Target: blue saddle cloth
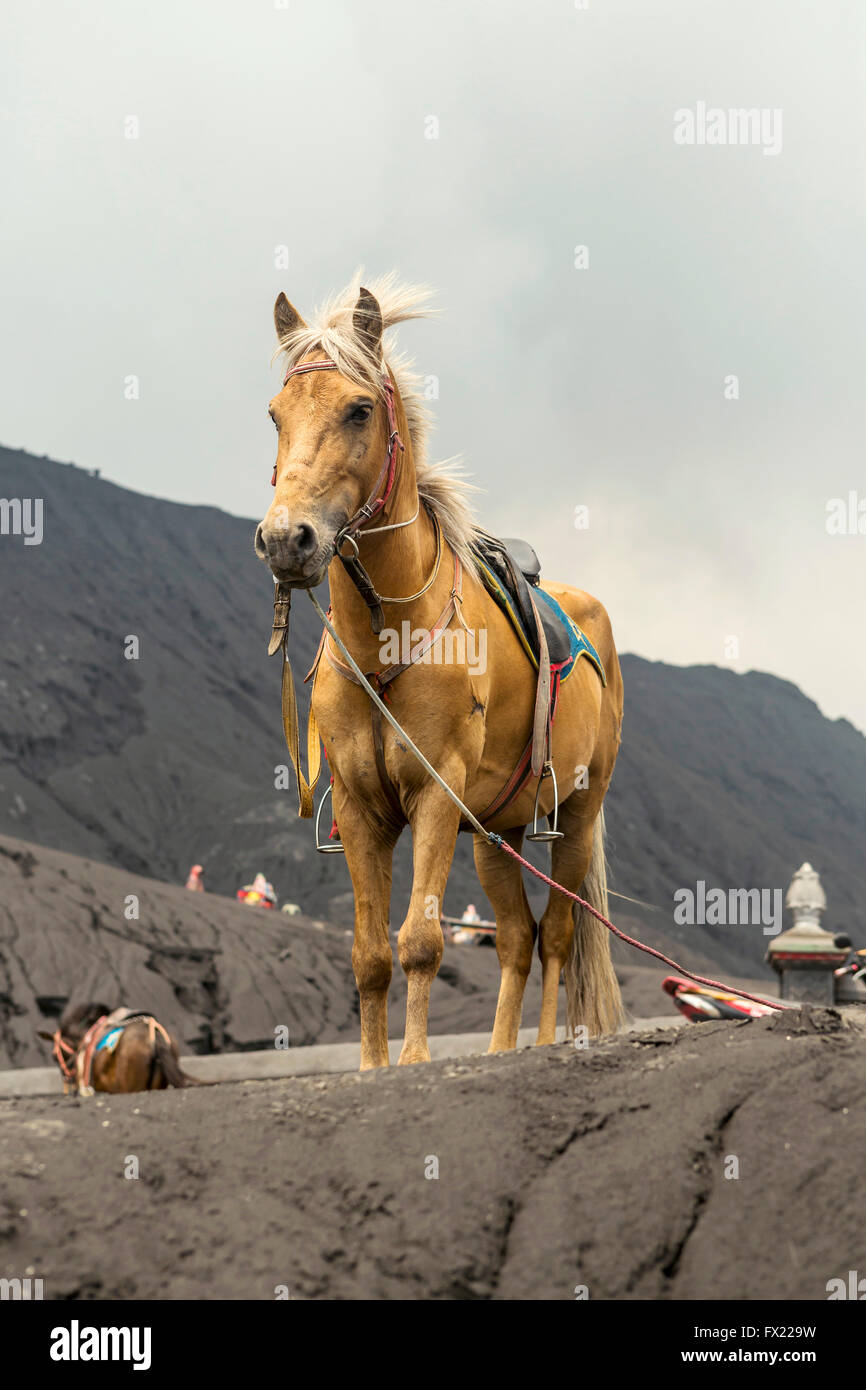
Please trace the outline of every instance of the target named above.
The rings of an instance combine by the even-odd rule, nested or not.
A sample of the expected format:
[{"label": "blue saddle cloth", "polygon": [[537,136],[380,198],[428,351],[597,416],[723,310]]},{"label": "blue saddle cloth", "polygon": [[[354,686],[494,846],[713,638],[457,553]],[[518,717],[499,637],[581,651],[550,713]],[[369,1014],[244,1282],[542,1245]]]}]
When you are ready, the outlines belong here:
[{"label": "blue saddle cloth", "polygon": [[[532,596],[546,604],[559,620],[568,637],[569,655],[559,668],[559,680],[560,684],[570,675],[581,656],[586,656],[596,669],[604,686],[606,677],[602,661],[596,649],[579,626],[562,608],[555,598],[535,583],[532,587]],[[508,616],[523,647],[534,668],[538,669],[538,660],[516,604],[497,574],[480,559],[478,567],[483,582],[491,596]]]},{"label": "blue saddle cloth", "polygon": [[566,679],[581,656],[587,656],[597,670],[603,685],[606,685],[606,675],[599,654],[584,632],[564,610],[554,597],[538,586],[534,591],[535,596],[540,598],[557,614],[569,632],[570,657],[561,670],[560,682]]},{"label": "blue saddle cloth", "polygon": [[96,1045],[95,1051],[111,1051],[116,1045],[120,1036],[124,1030],[124,1024],[110,1029]]}]

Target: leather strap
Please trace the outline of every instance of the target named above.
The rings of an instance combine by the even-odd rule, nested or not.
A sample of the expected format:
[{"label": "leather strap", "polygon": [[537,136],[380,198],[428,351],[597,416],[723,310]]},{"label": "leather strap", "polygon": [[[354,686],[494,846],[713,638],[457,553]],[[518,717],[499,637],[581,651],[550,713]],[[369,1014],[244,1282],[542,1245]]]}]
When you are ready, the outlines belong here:
[{"label": "leather strap", "polygon": [[271,635],[268,648],[268,656],[273,655],[284,643],[285,638],[288,633],[292,590],[289,585],[282,583],[275,584],[274,615]]},{"label": "leather strap", "polygon": [[402,823],[404,815],[398,793],[388,773],[385,759],[384,744],[384,722],[381,712],[376,705],[371,702],[372,735],[376,765],[381,785],[396,820]]},{"label": "leather strap", "polygon": [[479,821],[484,825],[502,812],[515,798],[532,776],[531,768],[532,738],[527,743],[513,772],[504,786],[494,799],[478,817]]},{"label": "leather strap", "polygon": [[[367,680],[382,694],[386,686],[411,666],[420,661],[439,639],[458,610],[458,605],[462,600],[463,566],[455,553],[454,585],[446,605],[423,641],[414,647],[409,661],[395,663],[379,671],[365,673]],[[324,644],[324,654],[334,669],[355,684],[360,685],[358,678],[348,665],[335,655],[327,640]]]},{"label": "leather strap", "polygon": [[309,713],[307,731],[307,761],[309,781],[304,775],[301,767],[299,725],[296,696],[293,675],[288,655],[287,633],[283,640],[283,661],[281,695],[281,706],[284,735],[295,775],[298,798],[298,813],[301,818],[311,818],[313,814],[313,792],[320,776],[321,766],[321,745],[317,722],[311,705]]},{"label": "leather strap", "polygon": [[[370,611],[371,628],[374,634],[378,634],[382,631],[384,624],[382,601],[368,573],[361,562],[357,552],[347,557],[338,549],[337,555],[347,574]],[[353,539],[344,535],[342,540]]]},{"label": "leather strap", "polygon": [[538,613],[534,594],[530,596],[539,639],[539,668],[531,738],[525,747],[511,776],[496,797],[477,818],[485,825],[501,813],[508,806],[531,779],[540,777],[551,754],[554,705],[549,654],[545,633]]},{"label": "leather strap", "polygon": [[[393,382],[387,374],[383,374],[382,383],[385,398],[389,427],[389,437],[385,460],[368,499],[342,529],[337,538],[337,548],[338,554],[343,539],[351,536],[383,509],[387,502],[394,485],[398,451],[403,452],[404,448],[397,425]],[[386,488],[381,495],[377,495],[384,483]]]},{"label": "leather strap", "polygon": [[321,767],[321,747],[316,720],[311,705],[307,731],[307,761],[309,781],[304,776],[301,765],[299,724],[296,695],[292,670],[288,655],[289,622],[292,590],[289,585],[278,583],[275,587],[273,627],[268,649],[269,656],[282,649],[283,659],[281,686],[281,708],[284,736],[295,776],[298,798],[298,815],[303,818],[311,818],[313,814],[313,791],[319,778]]},{"label": "leather strap", "polygon": [[551,681],[550,661],[546,635],[537,610],[535,599],[531,597],[532,608],[539,640],[539,662],[533,725],[531,768],[533,777],[539,777],[548,757],[550,741]]},{"label": "leather strap", "polygon": [[87,1030],[79,1045],[76,1056],[76,1068],[79,1090],[89,1090],[92,1070],[92,1061],[94,1052],[98,1042],[104,1034],[108,1015],[103,1015]]}]

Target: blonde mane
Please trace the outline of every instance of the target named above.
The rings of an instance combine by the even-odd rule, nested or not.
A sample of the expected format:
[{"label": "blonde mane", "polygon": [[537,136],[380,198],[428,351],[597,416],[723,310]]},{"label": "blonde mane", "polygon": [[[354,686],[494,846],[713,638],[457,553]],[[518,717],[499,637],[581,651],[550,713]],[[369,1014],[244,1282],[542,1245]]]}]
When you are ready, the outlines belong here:
[{"label": "blonde mane", "polygon": [[[383,338],[384,357],[403,403],[413,452],[419,497],[439,522],[445,540],[471,573],[477,572],[473,545],[478,529],[469,500],[469,494],[478,490],[465,478],[458,458],[434,464],[428,460],[426,451],[431,419],[422,393],[420,379],[411,362],[396,350],[392,333]],[[345,289],[329,298],[314,313],[310,323],[296,329],[280,342],[276,353],[284,355],[287,368],[295,365],[312,350],[320,348],[348,379],[383,396],[381,384],[382,363],[354,331],[353,316],[362,280],[360,271]],[[427,287],[400,283],[393,273],[364,282],[379,304],[386,333],[403,321],[430,316],[432,291]]]}]

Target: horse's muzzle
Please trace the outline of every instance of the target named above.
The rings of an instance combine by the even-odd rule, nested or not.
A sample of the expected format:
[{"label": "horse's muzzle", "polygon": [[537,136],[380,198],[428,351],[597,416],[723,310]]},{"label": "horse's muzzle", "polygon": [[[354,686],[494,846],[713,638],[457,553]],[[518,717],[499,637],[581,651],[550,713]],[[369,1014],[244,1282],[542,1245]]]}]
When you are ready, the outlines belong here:
[{"label": "horse's muzzle", "polygon": [[266,563],[279,581],[300,586],[308,586],[318,582],[323,568],[320,537],[315,527],[311,523],[303,521],[281,526],[269,526],[266,520],[258,526],[255,534],[254,547],[257,556]]}]

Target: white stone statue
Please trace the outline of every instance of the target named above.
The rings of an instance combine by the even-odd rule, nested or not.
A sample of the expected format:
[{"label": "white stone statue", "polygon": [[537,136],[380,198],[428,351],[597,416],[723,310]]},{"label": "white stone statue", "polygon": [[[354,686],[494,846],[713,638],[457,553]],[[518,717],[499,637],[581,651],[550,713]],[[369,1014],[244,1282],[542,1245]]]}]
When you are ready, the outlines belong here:
[{"label": "white stone statue", "polygon": [[826,897],[817,872],[807,861],[794,875],[786,895],[786,905],[791,912],[794,922],[793,930],[811,932],[821,928],[820,917],[826,907]]}]

